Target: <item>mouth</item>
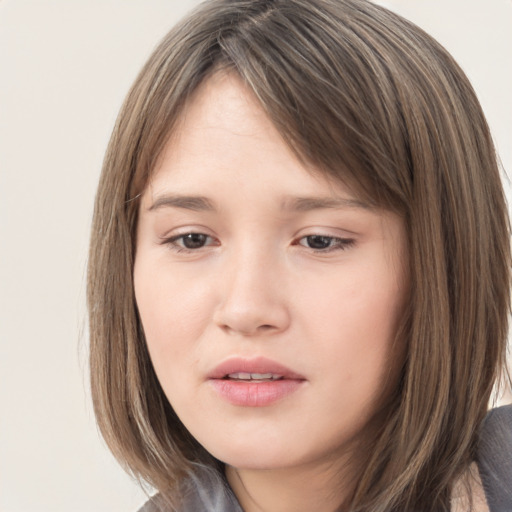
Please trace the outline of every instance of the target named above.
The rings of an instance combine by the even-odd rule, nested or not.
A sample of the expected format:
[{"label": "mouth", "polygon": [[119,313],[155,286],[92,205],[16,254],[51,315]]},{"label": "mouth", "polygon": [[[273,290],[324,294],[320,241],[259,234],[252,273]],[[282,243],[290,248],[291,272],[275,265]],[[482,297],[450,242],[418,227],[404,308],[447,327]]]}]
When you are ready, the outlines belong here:
[{"label": "mouth", "polygon": [[233,405],[247,407],[261,407],[271,405],[293,394],[300,389],[306,380],[303,376],[277,362],[265,358],[245,359],[236,357],[226,360],[214,369],[208,376],[208,381],[219,396]]},{"label": "mouth", "polygon": [[246,382],[266,382],[285,379],[282,375],[280,375],[269,373],[251,373],[239,372],[227,375],[222,379],[226,380],[230,380]]},{"label": "mouth", "polygon": [[261,357],[248,359],[239,357],[233,357],[226,360],[220,364],[209,373],[207,377],[210,379],[219,379],[249,381],[271,381],[287,379],[296,380],[306,380],[303,376],[282,364],[267,358]]}]

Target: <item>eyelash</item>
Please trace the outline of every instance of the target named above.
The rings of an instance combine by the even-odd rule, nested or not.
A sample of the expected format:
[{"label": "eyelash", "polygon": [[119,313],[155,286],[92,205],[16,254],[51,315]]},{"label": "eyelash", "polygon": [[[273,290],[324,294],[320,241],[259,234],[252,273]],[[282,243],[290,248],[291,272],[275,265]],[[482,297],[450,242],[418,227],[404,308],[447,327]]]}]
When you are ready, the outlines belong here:
[{"label": "eyelash", "polygon": [[167,245],[176,252],[180,253],[184,252],[187,253],[191,253],[212,245],[219,245],[215,244],[202,245],[196,248],[188,248],[184,246],[179,245],[179,241],[183,242],[186,237],[196,236],[197,237],[204,237],[207,239],[213,240],[213,238],[203,233],[197,232],[190,232],[182,234],[173,236],[162,240],[162,245]]},{"label": "eyelash", "polygon": [[[345,250],[351,248],[355,243],[355,239],[336,237],[325,235],[320,235],[314,234],[301,237],[295,245],[301,245],[308,248],[313,250],[316,253],[323,253],[321,254],[329,253],[334,251]],[[304,245],[300,243],[303,240],[311,239],[316,238],[330,241],[329,242],[329,246],[324,248],[316,249]]]},{"label": "eyelash", "polygon": [[[312,250],[314,253],[325,254],[330,252],[347,250],[355,244],[355,239],[336,237],[325,235],[313,234],[304,236],[298,239],[293,245],[299,245]],[[167,245],[174,251],[178,253],[191,253],[196,252],[206,247],[219,245],[216,243],[212,243],[206,244],[208,238],[210,241],[215,240],[208,235],[198,232],[191,232],[173,236],[162,240],[162,245]],[[195,248],[185,247],[179,244],[181,240],[182,244],[185,238],[190,236],[201,237],[205,237],[205,242],[206,243]],[[313,238],[322,239],[330,244],[326,247],[322,248],[315,248],[302,244],[301,241],[311,239]],[[311,243],[312,239],[308,241]]]}]

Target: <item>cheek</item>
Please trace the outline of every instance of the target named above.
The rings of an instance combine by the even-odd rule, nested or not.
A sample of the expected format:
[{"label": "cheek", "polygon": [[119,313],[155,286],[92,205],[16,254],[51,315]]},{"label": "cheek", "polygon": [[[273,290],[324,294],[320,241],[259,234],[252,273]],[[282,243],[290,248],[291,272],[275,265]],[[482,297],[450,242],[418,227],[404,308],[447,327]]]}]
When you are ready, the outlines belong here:
[{"label": "cheek", "polygon": [[192,281],[183,277],[182,273],[170,270],[166,265],[155,264],[141,258],[136,261],[134,272],[134,283],[137,306],[144,330],[149,352],[157,373],[159,366],[164,367],[174,363],[179,364],[183,362],[185,358],[190,359],[194,357],[194,349],[206,327],[211,316],[212,305],[213,301],[207,287],[200,283]]},{"label": "cheek", "polygon": [[308,293],[300,295],[300,308],[303,313],[299,316],[303,331],[307,333],[307,339],[315,340],[316,357],[314,363],[320,372],[328,367],[330,374],[337,376],[330,384],[353,389],[355,399],[363,398],[358,393],[370,395],[380,392],[387,381],[392,385],[401,366],[402,350],[395,344],[397,328],[403,313],[405,299],[404,288],[396,273],[381,265],[374,267],[373,271],[363,268],[348,275],[344,273],[334,277],[328,287],[315,287],[313,280],[308,287]]},{"label": "cheek", "polygon": [[314,324],[314,328],[326,334],[331,333],[329,337],[343,337],[350,335],[360,337],[365,333],[375,341],[391,338],[394,333],[404,305],[404,294],[403,287],[396,278],[396,274],[391,274],[384,269],[370,272],[362,268],[359,272],[354,271],[349,274],[332,275],[323,287],[321,282],[312,280],[304,286],[302,293],[297,293],[295,297],[300,297],[300,308],[303,312],[301,316],[306,322],[309,318]]}]

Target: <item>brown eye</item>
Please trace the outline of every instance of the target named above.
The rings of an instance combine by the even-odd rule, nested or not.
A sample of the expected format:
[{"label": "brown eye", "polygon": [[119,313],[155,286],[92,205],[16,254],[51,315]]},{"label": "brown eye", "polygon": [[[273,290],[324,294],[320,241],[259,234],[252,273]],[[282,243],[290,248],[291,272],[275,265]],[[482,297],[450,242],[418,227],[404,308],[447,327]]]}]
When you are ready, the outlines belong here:
[{"label": "brown eye", "polygon": [[173,250],[177,252],[193,252],[202,249],[203,247],[214,246],[218,245],[218,241],[212,237],[203,233],[195,232],[186,233],[163,239],[161,243],[168,246]]},{"label": "brown eye", "polygon": [[313,249],[318,250],[325,249],[330,247],[334,239],[333,237],[324,236],[318,235],[312,235],[306,237],[307,246]]},{"label": "brown eye", "polygon": [[188,233],[190,234],[182,235],[180,238],[182,242],[183,247],[187,249],[198,249],[206,245],[209,237],[207,235],[199,233]]},{"label": "brown eye", "polygon": [[355,240],[316,234],[303,237],[298,241],[298,244],[311,250],[317,252],[327,253],[332,251],[348,249],[355,244]]}]

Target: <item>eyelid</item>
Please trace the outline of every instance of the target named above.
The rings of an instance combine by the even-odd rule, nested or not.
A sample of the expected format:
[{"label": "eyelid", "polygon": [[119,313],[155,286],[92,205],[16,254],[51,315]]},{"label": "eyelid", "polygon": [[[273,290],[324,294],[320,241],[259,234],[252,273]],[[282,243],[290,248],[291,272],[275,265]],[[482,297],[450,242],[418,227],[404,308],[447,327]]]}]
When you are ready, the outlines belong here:
[{"label": "eyelid", "polygon": [[167,240],[171,238],[176,237],[183,236],[189,234],[202,234],[214,237],[211,231],[208,227],[198,224],[187,224],[183,223],[183,224],[176,225],[170,229],[167,229],[157,236],[162,240],[166,239]]},{"label": "eyelid", "polygon": [[[160,245],[168,246],[170,249],[176,252],[193,253],[199,252],[203,249],[219,245],[218,241],[213,235],[203,232],[207,230],[188,228],[180,229],[178,233],[174,230],[170,234],[166,234],[160,237]],[[206,244],[197,248],[188,248],[177,243],[180,239],[183,240],[188,235],[201,235],[210,240],[210,243],[206,243]]]},{"label": "eyelid", "polygon": [[[165,245],[176,252],[197,253],[204,249],[211,247],[219,246],[220,242],[213,235],[209,234],[207,229],[200,228],[182,227],[160,236],[160,245]],[[325,230],[320,228],[313,228],[303,234],[294,238],[291,245],[300,246],[309,251],[320,254],[326,254],[331,252],[347,250],[355,244],[357,240],[353,237],[325,233]],[[198,247],[188,247],[179,243],[180,240],[184,240],[187,235],[199,235],[207,238],[205,244]],[[305,243],[301,242],[314,237],[330,240],[329,246],[320,248],[310,247]]]},{"label": "eyelid", "polygon": [[[321,234],[319,233],[312,233],[314,234],[305,235],[301,237],[296,239],[297,241],[294,245],[299,245],[310,251],[315,253],[324,254],[337,251],[342,251],[346,250],[355,245],[356,241],[354,238],[342,237]],[[324,248],[313,248],[301,243],[301,241],[311,237],[317,237],[321,238],[330,239],[334,244]]]}]

